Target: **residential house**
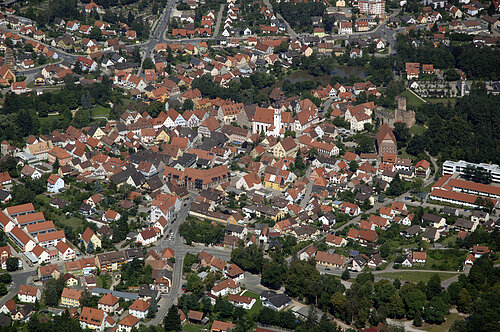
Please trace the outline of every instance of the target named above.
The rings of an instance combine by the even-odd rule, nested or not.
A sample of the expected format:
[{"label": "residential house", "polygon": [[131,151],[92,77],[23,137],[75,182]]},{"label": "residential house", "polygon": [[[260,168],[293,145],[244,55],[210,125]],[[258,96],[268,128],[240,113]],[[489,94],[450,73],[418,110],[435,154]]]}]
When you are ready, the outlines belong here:
[{"label": "residential house", "polygon": [[32,286],[22,285],[21,284],[18,292],[17,295],[20,302],[29,303],[34,303],[41,300],[41,292],[39,288]]},{"label": "residential house", "polygon": [[63,290],[61,297],[61,306],[68,307],[79,307],[80,305],[80,300],[82,296],[82,291],[74,289],[66,288],[66,286]]}]

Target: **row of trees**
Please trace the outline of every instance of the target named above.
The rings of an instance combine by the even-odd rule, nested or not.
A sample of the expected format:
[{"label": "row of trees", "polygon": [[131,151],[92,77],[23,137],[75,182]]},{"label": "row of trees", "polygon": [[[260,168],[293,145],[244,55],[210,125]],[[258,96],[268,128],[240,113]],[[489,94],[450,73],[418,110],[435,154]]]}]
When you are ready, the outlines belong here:
[{"label": "row of trees", "polygon": [[457,160],[463,159],[472,162],[487,162],[500,163],[500,110],[497,106],[500,102],[500,96],[486,94],[484,87],[474,86],[470,95],[459,99],[455,106],[439,104],[434,105],[427,103],[422,105],[417,109],[416,116],[418,122],[427,125],[428,130],[422,134],[413,136],[408,142],[407,152],[416,156],[426,149],[433,156],[439,155],[444,160],[450,159]]},{"label": "row of trees", "polygon": [[188,218],[185,222],[180,225],[179,230],[181,236],[183,236],[187,243],[190,244],[193,242],[199,243],[203,243],[206,245],[221,243],[223,241],[225,232],[223,226],[219,224],[214,227],[209,221],[205,220],[200,220],[192,218]]},{"label": "row of trees", "polygon": [[[7,139],[11,141],[20,142],[28,135],[37,135],[41,133],[49,133],[55,129],[66,129],[70,124],[78,128],[89,125],[91,121],[90,113],[88,109],[95,105],[107,106],[111,96],[111,81],[105,77],[102,83],[98,83],[87,86],[76,85],[73,77],[69,76],[66,79],[66,87],[59,93],[45,93],[39,96],[23,94],[19,95],[11,93],[6,94],[3,109],[3,113],[0,117],[0,140]],[[78,111],[74,118],[71,111],[81,106],[87,109]],[[47,120],[48,113],[58,113],[58,116]]]},{"label": "row of trees", "polygon": [[417,47],[412,45],[410,36],[398,35],[397,40],[397,55],[398,67],[403,71],[405,62],[415,62],[433,64],[435,68],[444,69],[453,68],[458,68],[464,71],[469,79],[473,79],[496,80],[500,79],[500,72],[497,70],[492,70],[492,68],[500,68],[500,50],[488,47],[479,48],[475,47],[470,43],[466,46],[456,46],[448,47],[440,46],[436,48],[431,42],[425,42]]},{"label": "row of trees", "polygon": [[[481,317],[490,329],[495,327],[499,320],[493,318],[499,307],[495,305],[492,293],[497,292],[500,279],[500,268],[494,267],[491,258],[483,257],[476,261],[468,277],[463,275],[446,290],[442,290],[440,278],[437,274],[433,275],[427,283],[421,282],[416,284],[408,282],[403,285],[398,279],[392,283],[386,280],[375,283],[373,273],[362,273],[354,280],[350,289],[346,290],[339,280],[329,275],[320,275],[316,268],[314,261],[302,261],[294,259],[290,265],[284,260],[284,255],[279,249],[271,255],[271,259],[264,258],[261,248],[254,246],[233,249],[231,260],[247,271],[261,275],[261,281],[265,286],[276,289],[284,286],[288,295],[313,305],[359,328],[380,323],[385,323],[387,318],[406,319],[413,320],[416,326],[420,326],[424,321],[431,324],[440,324],[444,322],[451,306],[456,305],[461,312],[472,313]],[[500,232],[488,233],[477,231],[461,242],[457,243],[458,247],[469,247],[477,243],[493,244],[499,236]],[[465,329],[471,330],[486,331],[486,327],[475,326],[479,323],[474,318],[472,321],[466,320]],[[473,308],[486,300],[493,307],[484,314]],[[385,257],[391,254],[391,245],[382,243],[381,254]],[[386,231],[388,237],[395,239],[400,236],[400,228]]]}]

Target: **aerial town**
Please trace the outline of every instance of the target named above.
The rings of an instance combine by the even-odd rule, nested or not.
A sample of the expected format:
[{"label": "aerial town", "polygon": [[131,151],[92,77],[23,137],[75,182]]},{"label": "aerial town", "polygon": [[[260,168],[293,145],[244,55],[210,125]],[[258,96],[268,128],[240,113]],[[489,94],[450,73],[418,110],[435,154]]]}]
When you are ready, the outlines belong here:
[{"label": "aerial town", "polygon": [[0,7],[0,331],[107,331],[144,332],[179,331],[241,332],[298,331],[305,332],[500,331],[500,152],[500,0],[490,0],[4,0]]}]

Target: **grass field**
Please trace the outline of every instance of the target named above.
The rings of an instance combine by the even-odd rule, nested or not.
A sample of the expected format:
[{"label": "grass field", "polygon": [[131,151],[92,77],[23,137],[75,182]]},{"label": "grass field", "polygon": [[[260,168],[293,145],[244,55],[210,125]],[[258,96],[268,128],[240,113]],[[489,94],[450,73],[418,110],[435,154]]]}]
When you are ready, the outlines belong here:
[{"label": "grass field", "polygon": [[248,314],[252,316],[257,315],[260,311],[262,307],[262,302],[259,295],[250,291],[246,290],[242,295],[242,296],[246,296],[257,299],[256,300],[256,302],[253,306],[248,312]]},{"label": "grass field", "polygon": [[449,331],[455,321],[464,319],[465,318],[455,313],[452,313],[446,317],[446,321],[443,324],[439,325],[432,325],[424,324],[423,327],[426,331],[433,332],[442,332]]},{"label": "grass field", "polygon": [[453,271],[462,266],[463,263],[467,255],[467,251],[455,250],[431,250],[427,252],[427,257],[425,267],[427,269],[432,269]]},{"label": "grass field", "polygon": [[418,125],[414,125],[409,129],[411,134],[414,135],[416,135],[421,134],[426,131],[426,128],[424,126]]},{"label": "grass field", "polygon": [[403,158],[407,158],[413,160],[415,157],[411,155],[406,152],[406,147],[401,148],[398,152],[398,157]]},{"label": "grass field", "polygon": [[425,100],[429,103],[434,103],[432,104],[441,103],[447,105],[449,101],[452,107],[456,104],[457,100],[457,98],[425,98]]},{"label": "grass field", "polygon": [[185,324],[187,325],[183,326],[182,331],[193,332],[198,332],[202,330],[203,328],[202,326],[191,324]]},{"label": "grass field", "polygon": [[[72,227],[73,229],[77,229],[82,223],[82,220],[72,216],[71,216],[68,220],[64,214],[60,215],[55,213],[51,213],[52,219],[55,223],[60,223],[64,225],[68,225]],[[48,213],[45,211],[50,199],[46,196],[42,194],[36,197],[36,201],[40,201],[44,203],[40,210],[46,214]]]},{"label": "grass field", "polygon": [[108,116],[110,112],[110,108],[104,107],[100,105],[98,105],[92,109],[92,116],[95,117],[104,117]]},{"label": "grass field", "polygon": [[409,90],[406,90],[399,95],[406,96],[407,100],[407,106],[416,107],[417,107],[424,103],[423,101],[416,96],[413,92]]},{"label": "grass field", "polygon": [[434,273],[437,273],[440,277],[442,281],[449,279],[458,274],[459,273],[446,273],[434,272],[404,271],[399,272],[389,272],[377,274],[374,276],[385,278],[396,279],[398,278],[405,281],[418,282],[422,281],[427,282]]}]

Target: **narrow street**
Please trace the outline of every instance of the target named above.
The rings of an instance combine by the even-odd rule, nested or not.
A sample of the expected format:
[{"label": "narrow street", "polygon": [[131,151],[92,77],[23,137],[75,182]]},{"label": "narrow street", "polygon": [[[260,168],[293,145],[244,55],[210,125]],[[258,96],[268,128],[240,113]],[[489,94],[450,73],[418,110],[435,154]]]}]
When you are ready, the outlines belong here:
[{"label": "narrow street", "polygon": [[215,38],[219,35],[221,23],[222,22],[223,14],[225,6],[225,4],[222,4],[218,13],[217,18],[216,24],[213,36]]},{"label": "narrow street", "polygon": [[292,40],[298,37],[298,34],[293,30],[288,22],[275,10],[273,8],[269,0],[263,0],[265,6],[272,10],[276,15],[276,17],[284,22],[287,28],[287,32],[290,37]]}]

